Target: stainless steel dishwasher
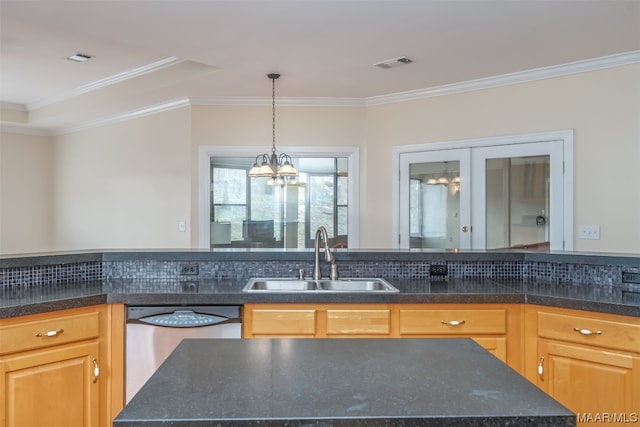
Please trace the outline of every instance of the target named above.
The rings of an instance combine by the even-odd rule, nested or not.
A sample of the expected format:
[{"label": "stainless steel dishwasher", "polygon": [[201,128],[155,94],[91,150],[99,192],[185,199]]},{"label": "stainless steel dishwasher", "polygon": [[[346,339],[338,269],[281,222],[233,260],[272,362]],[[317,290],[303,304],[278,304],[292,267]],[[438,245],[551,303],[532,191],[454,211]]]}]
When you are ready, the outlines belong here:
[{"label": "stainless steel dishwasher", "polygon": [[240,306],[132,306],[127,308],[126,333],[126,347],[125,384],[126,402],[128,403],[142,386],[184,338],[241,338],[241,329],[242,323]]}]

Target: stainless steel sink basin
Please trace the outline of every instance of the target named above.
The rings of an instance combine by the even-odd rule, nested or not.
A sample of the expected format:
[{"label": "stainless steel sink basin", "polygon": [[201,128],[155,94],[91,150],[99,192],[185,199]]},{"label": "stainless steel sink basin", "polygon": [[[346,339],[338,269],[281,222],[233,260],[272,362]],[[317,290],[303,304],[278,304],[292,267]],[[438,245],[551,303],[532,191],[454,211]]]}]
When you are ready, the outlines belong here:
[{"label": "stainless steel sink basin", "polygon": [[398,292],[400,291],[385,280],[380,278],[353,278],[333,280],[326,279],[316,280],[301,280],[277,278],[255,278],[250,280],[243,289],[243,292],[262,292],[266,293],[275,292],[285,293],[300,292],[346,292],[369,293],[377,293]]},{"label": "stainless steel sink basin", "polygon": [[318,285],[321,290],[337,292],[398,292],[398,289],[394,287],[384,280],[375,278],[377,279],[355,279],[333,280],[319,280]]},{"label": "stainless steel sink basin", "polygon": [[275,292],[289,292],[310,291],[318,289],[315,281],[311,280],[299,280],[277,279],[251,279],[242,291],[246,292],[250,291]]}]

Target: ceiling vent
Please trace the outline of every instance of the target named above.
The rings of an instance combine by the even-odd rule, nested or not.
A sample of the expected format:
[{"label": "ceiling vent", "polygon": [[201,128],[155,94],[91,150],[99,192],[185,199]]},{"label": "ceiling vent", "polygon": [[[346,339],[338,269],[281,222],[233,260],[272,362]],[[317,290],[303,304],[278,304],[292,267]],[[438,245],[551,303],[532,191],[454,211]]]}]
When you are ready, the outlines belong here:
[{"label": "ceiling vent", "polygon": [[401,56],[403,57],[400,57],[384,61],[374,64],[374,66],[384,69],[387,69],[395,67],[400,65],[407,64],[413,62],[411,59],[405,56]]},{"label": "ceiling vent", "polygon": [[92,58],[93,56],[81,53],[77,53],[66,58],[68,59],[77,62],[84,62]]}]

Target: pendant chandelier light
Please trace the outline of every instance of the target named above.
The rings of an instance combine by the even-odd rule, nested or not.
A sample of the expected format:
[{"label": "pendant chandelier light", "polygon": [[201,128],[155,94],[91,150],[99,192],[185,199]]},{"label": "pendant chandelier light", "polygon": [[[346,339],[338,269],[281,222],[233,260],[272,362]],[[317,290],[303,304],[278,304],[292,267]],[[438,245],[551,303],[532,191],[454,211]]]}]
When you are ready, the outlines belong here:
[{"label": "pendant chandelier light", "polygon": [[275,138],[275,80],[279,78],[280,74],[268,74],[267,77],[272,80],[272,147],[271,154],[266,153],[256,156],[254,164],[248,173],[248,176],[253,178],[258,177],[270,177],[276,183],[282,185],[288,182],[293,183],[298,173],[293,165],[292,158],[288,155],[284,153],[278,155],[276,151]]}]

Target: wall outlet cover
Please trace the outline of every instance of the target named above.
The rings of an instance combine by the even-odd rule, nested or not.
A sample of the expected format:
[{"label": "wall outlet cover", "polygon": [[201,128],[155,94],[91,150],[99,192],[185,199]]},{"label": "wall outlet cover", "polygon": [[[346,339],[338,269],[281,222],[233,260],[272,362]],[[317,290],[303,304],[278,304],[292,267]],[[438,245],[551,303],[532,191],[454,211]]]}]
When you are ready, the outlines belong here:
[{"label": "wall outlet cover", "polygon": [[188,263],[190,264],[181,264],[180,267],[180,275],[198,275],[199,273],[199,268],[198,264],[194,264]]},{"label": "wall outlet cover", "polygon": [[579,238],[583,239],[600,240],[600,225],[580,225],[579,228]]},{"label": "wall outlet cover", "polygon": [[430,265],[429,272],[431,276],[446,276],[448,273],[448,266],[446,265],[432,265],[434,264]]},{"label": "wall outlet cover", "polygon": [[622,281],[623,283],[627,283],[640,284],[640,272],[635,272],[623,271],[622,274]]}]

